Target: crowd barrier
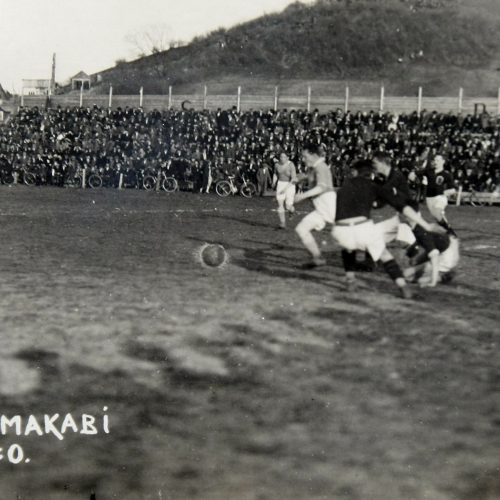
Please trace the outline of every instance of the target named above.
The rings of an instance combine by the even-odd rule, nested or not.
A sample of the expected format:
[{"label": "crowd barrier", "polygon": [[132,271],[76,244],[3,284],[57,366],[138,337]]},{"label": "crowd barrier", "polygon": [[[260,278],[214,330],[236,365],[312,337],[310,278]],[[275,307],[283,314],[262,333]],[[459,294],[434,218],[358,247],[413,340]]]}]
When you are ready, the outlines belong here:
[{"label": "crowd barrier", "polygon": [[94,105],[107,108],[141,107],[146,111],[168,109],[172,108],[177,109],[185,108],[199,110],[206,110],[228,109],[234,107],[242,111],[253,109],[304,109],[309,111],[317,109],[321,112],[339,109],[352,112],[365,111],[380,111],[394,113],[419,113],[424,110],[445,113],[479,114],[485,111],[490,115],[500,115],[500,88],[496,97],[466,97],[463,89],[459,89],[456,96],[438,97],[426,97],[421,86],[415,96],[387,96],[382,86],[378,96],[365,97],[352,95],[347,86],[343,95],[331,96],[316,95],[310,86],[303,96],[280,95],[279,87],[274,88],[274,94],[266,95],[245,94],[239,86],[233,94],[210,94],[206,86],[202,94],[175,94],[170,86],[168,95],[144,95],[142,87],[136,95],[113,95],[113,90],[111,86],[108,95],[96,95],[87,90],[63,95],[41,96],[21,96],[20,105],[30,107],[60,106],[65,107],[90,107]]}]

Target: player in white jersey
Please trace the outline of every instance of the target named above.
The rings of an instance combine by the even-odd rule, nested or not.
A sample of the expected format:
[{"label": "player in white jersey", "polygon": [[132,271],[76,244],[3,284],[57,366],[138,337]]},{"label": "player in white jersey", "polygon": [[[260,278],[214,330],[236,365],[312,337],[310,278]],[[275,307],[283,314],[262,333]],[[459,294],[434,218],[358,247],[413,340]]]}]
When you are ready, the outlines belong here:
[{"label": "player in white jersey", "polygon": [[321,146],[315,143],[306,143],[303,147],[302,155],[307,167],[311,169],[314,175],[315,181],[315,186],[304,192],[295,195],[295,204],[309,198],[312,200],[315,210],[304,217],[300,223],[296,226],[296,232],[304,245],[312,257],[312,262],[307,267],[314,267],[326,264],[326,260],[322,257],[321,252],[312,233],[313,230],[320,231],[328,224],[333,224],[335,221],[336,203],[336,194],[334,190],[331,171],[322,154],[323,152]]},{"label": "player in white jersey", "polygon": [[297,178],[295,165],[289,159],[286,153],[282,152],[279,157],[279,161],[275,165],[275,179],[273,184],[276,184],[276,198],[278,205],[278,212],[280,223],[280,228],[285,229],[286,225],[285,209],[291,214],[295,212],[294,204],[294,200],[296,189]]}]

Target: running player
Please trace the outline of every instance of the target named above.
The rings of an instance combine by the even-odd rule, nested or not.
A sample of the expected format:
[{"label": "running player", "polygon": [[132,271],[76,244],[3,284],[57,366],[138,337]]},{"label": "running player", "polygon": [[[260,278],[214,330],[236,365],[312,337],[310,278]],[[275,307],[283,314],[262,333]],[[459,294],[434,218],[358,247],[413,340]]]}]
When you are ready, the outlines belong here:
[{"label": "running player", "polygon": [[342,257],[348,289],[354,289],[356,285],[355,277],[356,261],[356,250],[368,251],[374,262],[380,261],[387,273],[395,283],[404,298],[411,298],[412,294],[408,287],[402,271],[392,255],[387,249],[382,232],[378,229],[370,218],[371,210],[375,201],[380,198],[402,212],[411,220],[429,231],[433,228],[413,209],[409,206],[398,196],[374,182],[371,178],[373,171],[373,163],[369,160],[359,160],[352,165],[353,177],[345,182],[343,186],[337,191],[337,200],[336,221],[332,233],[333,237],[342,248]]},{"label": "running player", "polygon": [[433,160],[431,166],[424,171],[424,184],[427,183],[427,191],[426,204],[431,214],[441,226],[445,228],[450,234],[457,236],[447,220],[445,214],[445,210],[448,204],[448,196],[455,192],[452,174],[444,170],[444,159],[442,155],[436,155]]},{"label": "running player", "polygon": [[321,252],[312,233],[313,230],[320,231],[325,228],[326,224],[333,224],[335,220],[336,202],[336,194],[333,187],[333,183],[331,171],[324,158],[322,146],[316,143],[309,142],[304,144],[302,154],[303,159],[306,165],[311,171],[314,186],[306,191],[295,195],[294,203],[298,203],[306,199],[311,199],[314,206],[314,211],[305,216],[297,226],[296,231],[303,244],[312,256],[312,262],[304,267],[314,267],[326,264],[326,260],[322,257]]},{"label": "running player", "polygon": [[294,205],[294,200],[296,189],[297,178],[295,165],[289,159],[286,153],[282,152],[280,155],[279,160],[275,165],[275,169],[276,199],[278,203],[278,213],[280,221],[280,228],[285,229],[286,227],[285,209],[291,214],[293,214],[295,210]]}]

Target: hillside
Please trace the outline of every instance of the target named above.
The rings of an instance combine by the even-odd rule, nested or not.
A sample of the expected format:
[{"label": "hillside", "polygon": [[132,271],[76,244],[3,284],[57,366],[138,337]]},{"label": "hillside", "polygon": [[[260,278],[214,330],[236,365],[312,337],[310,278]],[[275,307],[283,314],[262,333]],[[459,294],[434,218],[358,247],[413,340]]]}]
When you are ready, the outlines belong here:
[{"label": "hillside", "polygon": [[123,62],[101,73],[103,93],[113,83],[114,93],[136,93],[142,84],[146,93],[167,93],[169,84],[181,91],[207,83],[224,87],[224,82],[238,81],[258,87],[260,83],[270,85],[282,82],[316,80],[340,84],[349,81],[380,85],[381,81],[392,94],[406,94],[422,84],[428,95],[455,94],[459,86],[494,95],[500,79],[498,52],[500,48],[500,2],[491,0],[318,0],[313,4],[306,5],[296,2],[280,13],[267,15],[227,30],[221,29],[193,40],[189,45],[172,49],[130,62]]}]

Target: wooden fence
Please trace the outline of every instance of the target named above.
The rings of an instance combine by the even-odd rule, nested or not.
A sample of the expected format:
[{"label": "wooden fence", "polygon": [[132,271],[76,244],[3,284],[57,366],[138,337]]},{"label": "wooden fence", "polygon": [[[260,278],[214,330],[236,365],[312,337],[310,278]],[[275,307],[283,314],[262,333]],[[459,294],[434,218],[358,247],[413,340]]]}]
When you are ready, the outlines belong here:
[{"label": "wooden fence", "polygon": [[[497,97],[465,97],[463,89],[459,89],[456,96],[446,97],[426,97],[421,86],[415,96],[398,97],[386,96],[383,86],[378,96],[366,97],[352,95],[347,86],[343,95],[331,96],[316,95],[310,86],[304,96],[281,95],[277,86],[274,90],[274,94],[264,95],[245,94],[239,86],[234,94],[214,95],[209,93],[206,86],[202,94],[175,94],[170,86],[168,95],[143,95],[142,87],[137,95],[113,95],[113,90],[111,86],[108,95],[95,95],[83,90],[79,93],[50,96],[51,106],[74,107],[90,107],[94,105],[111,108],[124,107],[142,107],[145,111],[169,109],[170,108],[179,109],[183,106],[187,108],[215,110],[219,108],[226,109],[234,107],[242,111],[253,109],[304,109],[309,111],[317,109],[321,112],[339,109],[352,112],[373,110],[394,113],[410,113],[416,111],[420,114],[421,110],[469,114],[482,113],[484,109],[491,115],[500,115],[500,87]],[[35,106],[44,107],[47,103],[47,96],[21,96],[21,105],[31,107]]]}]

